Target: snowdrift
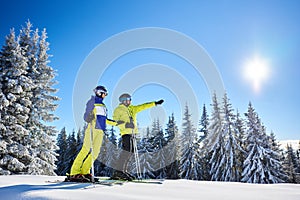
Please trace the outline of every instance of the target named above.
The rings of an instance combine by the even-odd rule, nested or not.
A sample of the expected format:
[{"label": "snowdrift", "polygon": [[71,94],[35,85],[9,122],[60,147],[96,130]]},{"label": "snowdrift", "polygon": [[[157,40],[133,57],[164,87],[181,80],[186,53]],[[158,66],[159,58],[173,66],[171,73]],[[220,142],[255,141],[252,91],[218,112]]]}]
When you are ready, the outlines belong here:
[{"label": "snowdrift", "polygon": [[50,199],[61,200],[65,199],[80,200],[88,199],[91,200],[95,199],[114,200],[155,200],[159,199],[168,200],[190,199],[219,200],[294,200],[300,200],[300,185],[292,184],[269,184],[271,185],[219,182],[194,181],[188,180],[164,180],[162,185],[154,184],[135,183],[129,182],[119,185],[110,186],[98,185],[92,185],[88,183],[49,183],[48,181],[64,180],[64,177],[56,176],[37,176],[21,175],[19,176],[0,176],[0,199],[5,200],[18,200],[22,199],[29,200],[46,200]]}]

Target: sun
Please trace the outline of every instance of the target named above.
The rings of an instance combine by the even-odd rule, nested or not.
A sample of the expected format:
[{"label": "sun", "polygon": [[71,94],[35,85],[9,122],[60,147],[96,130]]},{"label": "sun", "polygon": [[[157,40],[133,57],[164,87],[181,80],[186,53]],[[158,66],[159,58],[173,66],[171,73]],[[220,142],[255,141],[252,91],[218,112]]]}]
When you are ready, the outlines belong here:
[{"label": "sun", "polygon": [[249,81],[255,93],[260,93],[262,88],[263,83],[265,83],[268,79],[270,75],[270,69],[268,60],[262,58],[258,56],[254,56],[253,58],[246,61],[244,68],[244,78],[248,81]]}]

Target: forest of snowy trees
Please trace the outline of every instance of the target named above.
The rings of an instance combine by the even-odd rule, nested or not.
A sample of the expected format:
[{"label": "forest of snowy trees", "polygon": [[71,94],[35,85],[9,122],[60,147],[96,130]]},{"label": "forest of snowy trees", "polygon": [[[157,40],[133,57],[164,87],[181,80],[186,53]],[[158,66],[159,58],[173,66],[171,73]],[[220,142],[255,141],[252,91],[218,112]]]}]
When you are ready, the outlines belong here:
[{"label": "forest of snowy trees", "polygon": [[[154,121],[152,127],[147,128],[147,134],[138,140],[138,146],[142,170],[144,178],[155,178],[203,180],[257,183],[280,183],[284,182],[295,183],[300,183],[300,148],[294,149],[290,146],[286,147],[288,150],[283,150],[278,143],[273,132],[268,135],[261,119],[250,102],[247,111],[242,115],[233,109],[226,93],[223,98],[222,102],[218,102],[216,94],[213,96],[210,116],[205,105],[203,105],[201,118],[197,129],[191,120],[191,114],[187,104],[183,116],[182,131],[180,132],[174,118],[173,113],[170,117],[164,129],[158,120]],[[69,172],[73,160],[79,150],[80,145],[83,132],[79,130],[76,135],[74,130],[71,134],[67,134],[64,127],[59,134],[57,140],[57,145],[61,148],[57,152],[59,155],[57,165],[57,174],[64,175]],[[115,128],[112,127],[106,131],[99,157],[95,164],[95,172],[97,176],[110,176],[112,171],[110,167],[114,160],[118,158],[118,153],[120,149],[118,147],[119,142],[117,138]],[[132,169],[132,173],[136,172],[133,164]]]},{"label": "forest of snowy trees", "polygon": [[38,174],[55,175],[55,163],[57,154],[54,152],[57,148],[54,137],[57,133],[55,127],[50,126],[46,123],[58,119],[53,113],[58,105],[54,103],[60,99],[53,95],[57,90],[53,87],[56,83],[54,79],[56,75],[55,71],[48,65],[49,61],[49,56],[47,52],[49,49],[49,44],[46,40],[47,34],[45,29],[40,32],[38,29],[32,30],[32,24],[28,21],[18,34],[12,29],[6,37],[5,43],[2,47],[0,53],[0,175],[19,174]]},{"label": "forest of snowy trees", "polygon": [[[201,118],[199,122],[192,122],[190,108],[186,105],[179,130],[173,114],[169,117],[168,124],[162,125],[157,119],[153,122],[152,127],[148,127],[146,134],[137,138],[143,178],[155,178],[203,180],[255,183],[279,183],[283,182],[300,183],[300,149],[294,149],[289,145],[283,150],[279,145],[273,132],[268,133],[261,119],[251,103],[248,106],[248,110],[241,114],[233,108],[226,93],[219,103],[215,94],[212,99],[212,103],[209,109],[203,105]],[[17,35],[13,28],[6,38],[5,42],[0,51],[0,175],[22,174],[65,175],[69,172],[73,161],[81,147],[84,129],[67,133],[65,127],[59,132],[48,123],[58,119],[54,112],[57,107],[59,98],[53,94],[58,90],[54,88],[56,73],[49,64],[48,46],[46,30],[34,29],[29,20]],[[109,127],[105,132],[100,154],[95,163],[95,172],[97,176],[110,176],[112,172],[112,167],[118,158],[120,151],[120,138],[116,131],[116,127]],[[130,171],[135,172],[133,164]]]}]

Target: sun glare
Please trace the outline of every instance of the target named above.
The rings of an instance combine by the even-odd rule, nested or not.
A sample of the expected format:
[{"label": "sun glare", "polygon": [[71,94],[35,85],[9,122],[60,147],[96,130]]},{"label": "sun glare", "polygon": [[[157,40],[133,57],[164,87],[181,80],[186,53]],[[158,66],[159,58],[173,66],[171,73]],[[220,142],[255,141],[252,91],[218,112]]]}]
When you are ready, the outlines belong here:
[{"label": "sun glare", "polygon": [[244,68],[244,76],[246,80],[250,82],[255,93],[259,93],[261,91],[262,85],[269,77],[270,73],[269,65],[268,61],[257,56],[255,56],[255,57],[247,61]]}]

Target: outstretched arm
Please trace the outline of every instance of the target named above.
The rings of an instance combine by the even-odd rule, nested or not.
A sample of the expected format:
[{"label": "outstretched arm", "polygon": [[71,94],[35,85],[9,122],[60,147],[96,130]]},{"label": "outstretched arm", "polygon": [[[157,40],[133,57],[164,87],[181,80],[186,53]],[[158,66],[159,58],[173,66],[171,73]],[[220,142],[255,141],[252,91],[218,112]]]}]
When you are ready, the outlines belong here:
[{"label": "outstretched arm", "polygon": [[147,109],[148,109],[157,105],[160,105],[165,101],[161,99],[162,100],[150,102],[134,106],[132,106],[132,107],[135,113],[136,111],[136,113]]},{"label": "outstretched arm", "polygon": [[145,103],[138,105],[130,105],[130,106],[135,114],[136,113],[137,113],[150,108],[155,106],[155,102],[154,101],[152,102]]}]

